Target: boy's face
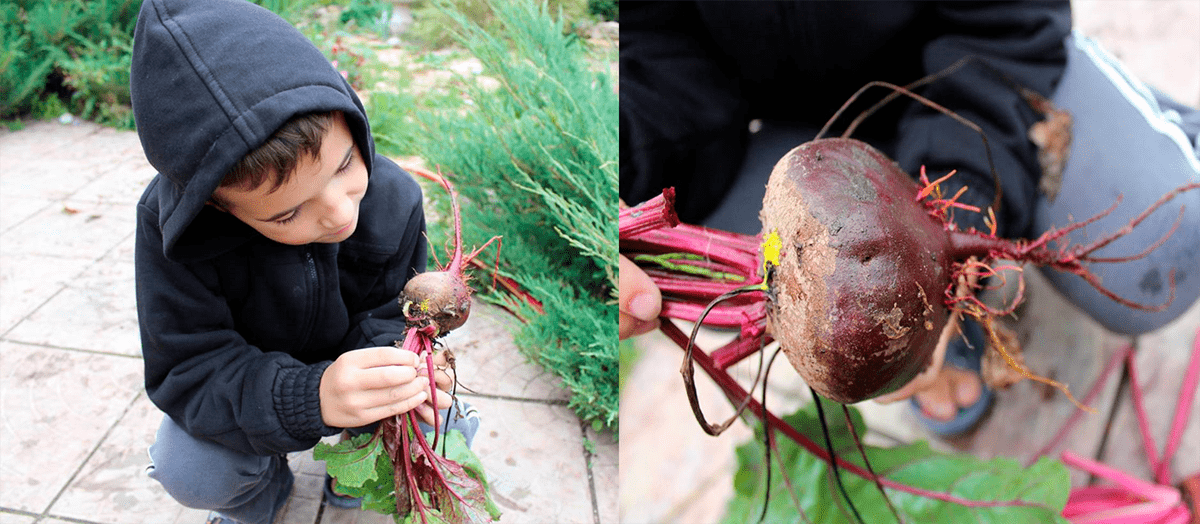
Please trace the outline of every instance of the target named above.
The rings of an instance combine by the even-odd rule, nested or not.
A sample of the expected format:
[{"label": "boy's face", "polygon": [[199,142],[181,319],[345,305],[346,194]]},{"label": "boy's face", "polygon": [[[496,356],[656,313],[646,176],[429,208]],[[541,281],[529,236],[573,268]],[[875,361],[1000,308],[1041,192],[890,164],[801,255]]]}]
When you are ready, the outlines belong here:
[{"label": "boy's face", "polygon": [[265,183],[253,190],[231,187],[219,187],[214,194],[225,206],[225,210],[270,239],[284,244],[299,245],[314,243],[336,243],[348,239],[356,229],[360,203],[368,186],[367,170],[360,153],[351,136],[343,115],[339,112],[335,116],[324,138],[317,158],[303,157],[298,161],[294,173],[285,184],[273,190],[270,183]]}]

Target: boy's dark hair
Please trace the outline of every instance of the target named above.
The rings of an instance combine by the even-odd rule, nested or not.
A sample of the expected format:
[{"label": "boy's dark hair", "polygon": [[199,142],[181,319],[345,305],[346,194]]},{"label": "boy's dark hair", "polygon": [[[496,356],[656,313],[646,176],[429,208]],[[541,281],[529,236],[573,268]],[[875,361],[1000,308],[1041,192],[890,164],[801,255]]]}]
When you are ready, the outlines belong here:
[{"label": "boy's dark hair", "polygon": [[251,190],[258,188],[270,177],[273,191],[287,182],[300,159],[305,156],[316,158],[319,154],[324,136],[329,128],[333,118],[333,112],[311,113],[294,116],[283,125],[263,144],[243,157],[226,175],[220,183],[220,187],[232,187]]}]

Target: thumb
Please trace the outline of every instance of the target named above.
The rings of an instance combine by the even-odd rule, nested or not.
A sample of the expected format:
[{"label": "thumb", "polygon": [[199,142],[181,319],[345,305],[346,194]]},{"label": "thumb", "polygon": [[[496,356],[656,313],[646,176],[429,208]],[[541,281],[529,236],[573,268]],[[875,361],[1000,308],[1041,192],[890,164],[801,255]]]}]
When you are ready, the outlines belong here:
[{"label": "thumb", "polygon": [[621,256],[619,260],[619,308],[621,312],[643,321],[651,321],[658,317],[661,310],[661,293],[650,277],[640,268],[625,256]]}]

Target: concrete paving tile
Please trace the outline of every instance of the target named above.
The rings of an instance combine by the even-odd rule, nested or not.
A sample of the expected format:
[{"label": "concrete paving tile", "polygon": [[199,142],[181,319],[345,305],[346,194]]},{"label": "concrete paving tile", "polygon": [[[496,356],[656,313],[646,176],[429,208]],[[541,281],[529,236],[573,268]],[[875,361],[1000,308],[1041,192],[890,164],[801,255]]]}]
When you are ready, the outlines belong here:
[{"label": "concrete paving tile", "polygon": [[114,261],[130,262],[134,262],[135,258],[136,233],[130,232],[131,233],[122,240],[101,259],[101,263],[106,263]]},{"label": "concrete paving tile", "polygon": [[501,522],[524,523],[593,523],[593,513],[578,417],[565,406],[477,397],[464,397],[480,411],[482,424],[473,444],[473,450],[480,458],[487,473],[494,500],[503,513]]},{"label": "concrete paving tile", "polygon": [[322,514],[321,519],[318,524],[394,524],[394,519],[390,516],[371,511],[366,511],[359,509],[348,509],[338,508],[331,506],[326,506]]},{"label": "concrete paving tile", "polygon": [[[185,508],[173,500],[145,471],[150,462],[147,451],[164,416],[142,392],[96,451],[84,464],[78,475],[49,510],[49,514],[60,517],[112,524],[156,524],[166,522],[201,522],[207,511]],[[137,359],[124,359],[139,363]]]},{"label": "concrete paving tile", "polygon": [[297,496],[293,495],[286,504],[276,515],[275,520],[275,524],[314,524],[320,511],[321,501],[319,498],[315,499]]},{"label": "concrete paving tile", "polygon": [[51,200],[42,198],[23,196],[11,196],[0,192],[0,232],[5,231],[39,212],[51,204]]},{"label": "concrete paving tile", "polygon": [[25,160],[7,166],[0,174],[0,193],[10,197],[37,198],[56,201],[66,199],[93,180],[99,177],[101,172],[87,161],[62,159],[56,155]]},{"label": "concrete paving tile", "polygon": [[15,132],[6,129],[0,130],[0,170],[6,165],[18,164],[31,159],[44,158],[57,150],[70,147],[83,138],[93,133],[101,126],[88,122],[79,122],[75,125],[64,125],[50,121],[30,121],[21,131]]},{"label": "concrete paving tile", "polygon": [[[635,340],[641,356],[626,380],[620,407],[619,472],[619,521],[631,524],[717,522],[723,514],[726,502],[732,494],[732,476],[736,468],[735,448],[750,438],[753,433],[745,423],[737,422],[718,437],[709,436],[697,425],[678,373],[683,352],[658,331]],[[705,375],[697,371],[696,386],[700,404],[709,422],[723,421],[734,412],[723,392]],[[698,346],[707,349],[715,346],[715,339],[699,341]],[[773,375],[787,366],[776,366]]]},{"label": "concrete paving tile", "polygon": [[[1200,325],[1200,303],[1196,303],[1182,316],[1161,329],[1138,338],[1135,364],[1138,382],[1142,389],[1148,423],[1155,447],[1155,456],[1161,460],[1173,422],[1180,393],[1180,387],[1189,362]],[[1142,479],[1154,479],[1146,455],[1132,402],[1128,387],[1113,419],[1111,434],[1101,457],[1103,462]],[[1190,475],[1200,471],[1200,392],[1197,392],[1189,418],[1170,466],[1171,474],[1170,485],[1176,485],[1184,475]]]},{"label": "concrete paving tile", "polygon": [[1200,69],[1194,65],[1200,62],[1200,47],[1194,44],[1200,37],[1200,4],[1192,0],[1140,0],[1130,1],[1072,0],[1074,26],[1096,40],[1124,63],[1131,72],[1144,82],[1193,107],[1200,107]]},{"label": "concrete paving tile", "polygon": [[461,384],[480,394],[543,400],[569,400],[569,392],[562,387],[560,381],[535,364],[530,363],[513,342],[511,334],[518,322],[500,308],[473,300],[470,322],[446,336],[441,342],[455,355],[458,374]]},{"label": "concrete paving tile", "polygon": [[41,513],[47,507],[142,389],[142,362],[136,359],[30,346],[0,340],[0,421],[3,425],[0,452],[0,500],[5,507]]},{"label": "concrete paving tile", "polygon": [[155,169],[147,163],[146,159],[139,157],[130,157],[114,165],[112,169],[92,180],[71,195],[70,199],[76,201],[85,201],[101,203],[115,203],[136,204],[147,186],[157,173]]},{"label": "concrete paving tile", "polygon": [[0,524],[34,524],[35,520],[35,517],[0,512]]},{"label": "concrete paving tile", "polygon": [[30,161],[52,157],[70,162],[81,161],[95,173],[105,172],[121,159],[143,157],[140,143],[135,132],[118,130],[86,121],[77,121],[70,125],[62,125],[55,122],[32,122],[19,132],[6,132],[0,135],[0,166],[25,164]]},{"label": "concrete paving tile", "polygon": [[611,431],[598,432],[588,426],[585,431],[586,438],[592,445],[591,461],[592,481],[596,502],[596,511],[599,524],[616,524],[619,520],[619,448],[615,433]]},{"label": "concrete paving tile", "polygon": [[0,254],[0,288],[4,289],[0,302],[0,332],[7,331],[61,290],[72,280],[90,265],[93,261],[82,259],[20,254],[5,247],[4,254]]},{"label": "concrete paving tile", "polygon": [[130,204],[100,203],[66,200],[60,205],[52,205],[45,208],[26,221],[0,234],[0,241],[6,252],[55,256],[70,258],[98,259],[135,229],[135,206]]},{"label": "concrete paving tile", "polygon": [[140,342],[135,303],[134,266],[131,262],[113,261],[102,261],[91,266],[77,277],[69,281],[65,289],[28,316],[6,335],[11,340],[134,356],[140,356]]}]

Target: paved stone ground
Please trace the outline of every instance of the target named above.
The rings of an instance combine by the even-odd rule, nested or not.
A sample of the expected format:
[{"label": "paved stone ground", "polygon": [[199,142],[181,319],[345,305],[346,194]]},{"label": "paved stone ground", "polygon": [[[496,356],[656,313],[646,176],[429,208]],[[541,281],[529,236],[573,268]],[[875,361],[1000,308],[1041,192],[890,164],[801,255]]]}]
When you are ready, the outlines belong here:
[{"label": "paved stone ground", "polygon": [[[733,450],[751,436],[745,424],[735,424],[719,437],[709,437],[696,424],[678,374],[683,351],[656,332],[637,341],[642,358],[625,379],[620,442],[621,521],[631,523],[702,523],[719,521],[731,494],[736,461]],[[1016,327],[1024,343],[1028,364],[1034,369],[1071,385],[1071,390],[1079,396],[1092,385],[1109,356],[1130,344],[1136,345],[1139,383],[1146,389],[1146,406],[1157,447],[1163,447],[1192,342],[1200,323],[1200,303],[1164,329],[1133,339],[1118,337],[1099,326],[1060,298],[1037,273],[1031,271],[1026,309]],[[1193,0],[1074,0],[1074,25],[1103,44],[1140,78],[1185,103],[1200,108],[1200,3]],[[972,453],[984,457],[1004,455],[1024,460],[1041,448],[1075,408],[1060,394],[1026,381],[998,394],[995,410],[973,438],[952,442],[932,440],[935,447]],[[1068,438],[1051,452],[1069,448],[1145,479],[1151,479],[1129,398],[1129,387],[1114,374],[1093,404],[1099,413],[1085,417]],[[885,406],[866,401],[860,405],[872,430],[866,437],[867,443],[883,446],[929,438],[904,402]],[[780,364],[771,369],[770,404],[775,413],[788,413],[808,400],[795,386],[803,382],[789,366]],[[1175,478],[1200,471],[1200,411],[1193,414],[1174,464]],[[723,421],[732,411],[726,398],[701,371],[697,380],[700,402],[709,421]],[[758,359],[748,359],[730,371],[749,385]],[[703,332],[697,346],[712,349],[733,336]],[[1087,475],[1072,473],[1075,486],[1089,482]]]},{"label": "paved stone ground", "polygon": [[[181,507],[144,474],[148,447],[162,416],[145,396],[134,300],[133,261],[135,203],[154,172],[144,159],[136,135],[84,123],[35,122],[18,132],[0,131],[0,417],[0,524],[66,523],[119,524],[202,524],[207,512]],[[569,395],[557,381],[526,361],[513,344],[508,330],[512,321],[504,312],[477,303],[470,323],[445,341],[456,354],[461,377],[476,393],[462,396],[478,407],[485,420],[474,445],[485,466],[504,522],[597,524],[617,521],[617,447],[612,433],[596,433],[565,406]],[[382,524],[392,520],[374,513],[323,507],[321,485],[325,467],[306,451],[289,457],[299,480],[279,524]]]}]

